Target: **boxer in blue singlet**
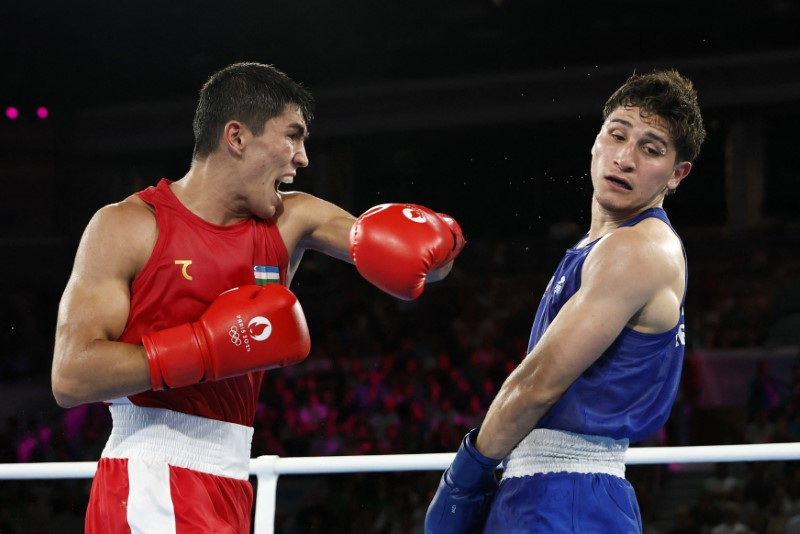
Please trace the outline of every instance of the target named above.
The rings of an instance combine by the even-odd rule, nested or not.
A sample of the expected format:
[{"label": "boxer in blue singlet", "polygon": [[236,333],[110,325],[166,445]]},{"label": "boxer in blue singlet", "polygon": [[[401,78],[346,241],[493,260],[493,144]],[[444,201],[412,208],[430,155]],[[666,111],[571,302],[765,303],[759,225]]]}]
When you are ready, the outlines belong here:
[{"label": "boxer in blue singlet", "polygon": [[[426,533],[642,533],[642,522],[634,491],[625,477],[624,455],[629,445],[654,434],[666,421],[677,391],[684,352],[683,307],[687,284],[687,265],[683,248],[661,205],[689,173],[706,135],[693,83],[673,70],[631,76],[607,101],[603,111],[604,122],[592,148],[592,185],[591,224],[587,235],[565,254],[546,290],[536,314],[526,357],[505,381],[479,429],[469,432],[443,477],[426,515]],[[499,488],[494,473],[502,460],[504,469]]]}]

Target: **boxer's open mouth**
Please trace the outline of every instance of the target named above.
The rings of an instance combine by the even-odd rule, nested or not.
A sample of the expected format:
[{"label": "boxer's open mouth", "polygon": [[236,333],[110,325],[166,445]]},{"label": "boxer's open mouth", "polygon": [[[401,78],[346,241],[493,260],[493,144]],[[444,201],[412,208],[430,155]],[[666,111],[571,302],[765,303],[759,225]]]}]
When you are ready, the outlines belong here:
[{"label": "boxer's open mouth", "polygon": [[628,190],[632,190],[632,187],[628,182],[617,177],[612,175],[613,176],[607,176],[606,179],[607,180],[623,188]]}]

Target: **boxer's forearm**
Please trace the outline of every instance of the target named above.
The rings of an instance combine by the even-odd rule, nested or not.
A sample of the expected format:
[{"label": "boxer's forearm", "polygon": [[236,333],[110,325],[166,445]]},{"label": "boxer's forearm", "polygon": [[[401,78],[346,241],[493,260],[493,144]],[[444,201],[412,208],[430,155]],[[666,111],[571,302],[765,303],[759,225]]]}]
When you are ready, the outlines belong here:
[{"label": "boxer's forearm", "polygon": [[487,457],[500,459],[505,457],[524,437],[534,429],[540,420],[563,394],[568,383],[555,377],[553,370],[555,366],[546,364],[547,358],[538,351],[528,355],[512,373],[508,376],[488,409],[476,441],[476,449]]},{"label": "boxer's forearm", "polygon": [[490,407],[480,429],[476,442],[476,449],[482,454],[490,458],[502,459],[528,434],[532,431],[551,405],[533,401],[523,392],[509,388],[503,392],[499,393]]},{"label": "boxer's forearm", "polygon": [[139,393],[151,389],[151,383],[146,354],[141,346],[120,342],[97,339],[88,342],[81,347],[73,345],[65,347],[57,343],[52,371],[52,390],[57,403],[63,407],[70,407],[91,402],[103,401]]}]

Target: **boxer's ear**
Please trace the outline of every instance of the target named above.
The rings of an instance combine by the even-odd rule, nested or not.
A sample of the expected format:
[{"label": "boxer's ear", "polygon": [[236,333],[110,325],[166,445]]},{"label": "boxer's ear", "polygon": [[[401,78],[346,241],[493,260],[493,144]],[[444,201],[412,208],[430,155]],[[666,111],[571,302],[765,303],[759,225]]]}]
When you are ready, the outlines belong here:
[{"label": "boxer's ear", "polygon": [[226,123],[223,128],[222,140],[221,141],[229,152],[238,156],[242,153],[246,145],[248,128],[241,122],[236,120],[231,120]]},{"label": "boxer's ear", "polygon": [[672,175],[668,181],[666,186],[668,195],[674,193],[682,180],[690,173],[692,166],[691,162],[687,161],[683,161],[674,166]]}]

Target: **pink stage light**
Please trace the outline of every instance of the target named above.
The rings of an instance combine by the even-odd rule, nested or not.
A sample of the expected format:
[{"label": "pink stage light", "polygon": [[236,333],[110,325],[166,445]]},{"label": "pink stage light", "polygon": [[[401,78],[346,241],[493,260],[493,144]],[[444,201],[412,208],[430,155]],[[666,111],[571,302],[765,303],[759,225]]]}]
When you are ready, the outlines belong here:
[{"label": "pink stage light", "polygon": [[47,107],[43,106],[39,106],[36,110],[36,114],[38,118],[42,119],[46,119],[49,115],[49,111]]},{"label": "pink stage light", "polygon": [[12,120],[16,120],[19,116],[19,109],[13,106],[8,106],[5,110],[5,114],[8,119]]}]

